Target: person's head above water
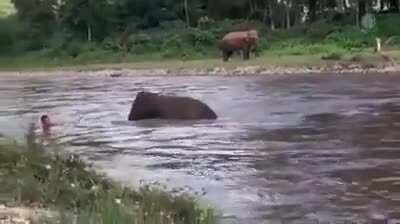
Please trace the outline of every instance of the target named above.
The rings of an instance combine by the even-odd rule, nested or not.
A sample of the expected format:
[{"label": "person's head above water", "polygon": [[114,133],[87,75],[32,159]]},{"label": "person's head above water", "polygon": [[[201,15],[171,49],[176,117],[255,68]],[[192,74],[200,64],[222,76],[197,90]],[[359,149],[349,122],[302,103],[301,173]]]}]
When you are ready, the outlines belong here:
[{"label": "person's head above water", "polygon": [[50,120],[48,115],[42,115],[40,119],[43,125],[43,123],[46,123],[50,121]]},{"label": "person's head above water", "polygon": [[49,116],[47,115],[42,115],[40,118],[41,124],[44,129],[51,128],[49,127],[53,126],[53,124],[50,120]]}]

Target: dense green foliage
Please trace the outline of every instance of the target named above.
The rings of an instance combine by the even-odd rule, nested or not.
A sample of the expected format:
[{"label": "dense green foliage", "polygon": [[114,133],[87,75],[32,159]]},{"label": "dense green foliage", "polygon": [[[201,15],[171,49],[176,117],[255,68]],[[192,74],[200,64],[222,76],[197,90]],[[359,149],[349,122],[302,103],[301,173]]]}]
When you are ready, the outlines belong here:
[{"label": "dense green foliage", "polygon": [[[218,56],[216,43],[227,31],[257,28],[261,35],[259,51],[280,54],[303,55],[307,54],[340,55],[344,53],[360,51],[367,48],[373,48],[376,36],[382,37],[387,46],[398,46],[400,41],[400,26],[399,0],[326,0],[322,1],[310,0],[238,0],[232,1],[222,0],[49,0],[12,0],[16,10],[15,15],[0,19],[0,58],[24,55],[33,55],[36,59],[47,58],[56,64],[60,61],[79,62],[83,63],[90,62],[122,62],[134,56],[147,55],[143,58],[176,58],[181,60]],[[363,16],[367,13],[373,13],[376,17],[376,27],[367,30],[362,28]]]}]

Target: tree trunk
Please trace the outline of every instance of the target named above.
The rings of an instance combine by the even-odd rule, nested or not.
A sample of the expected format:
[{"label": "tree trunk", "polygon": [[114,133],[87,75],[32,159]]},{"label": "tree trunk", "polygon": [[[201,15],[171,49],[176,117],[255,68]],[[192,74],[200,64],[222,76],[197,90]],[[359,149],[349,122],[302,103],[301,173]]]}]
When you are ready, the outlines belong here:
[{"label": "tree trunk", "polygon": [[358,6],[357,4],[358,10],[358,19],[360,22],[362,18],[366,13],[367,4],[365,0],[358,0]]},{"label": "tree trunk", "polygon": [[344,4],[346,8],[350,8],[351,5],[350,4],[349,0],[344,0]]},{"label": "tree trunk", "polygon": [[288,3],[286,6],[286,28],[289,29],[290,29],[291,25],[290,16],[290,8]]},{"label": "tree trunk", "polygon": [[355,18],[356,26],[359,27],[360,27],[360,20],[359,13],[360,15],[359,8],[357,5],[355,8]]},{"label": "tree trunk", "polygon": [[294,14],[293,21],[292,23],[294,27],[295,27],[301,23],[301,14],[303,9],[300,5],[295,3],[296,5],[294,7]]},{"label": "tree trunk", "polygon": [[339,13],[344,13],[345,9],[345,2],[343,0],[339,0],[337,1],[336,2],[336,3],[338,10]]},{"label": "tree trunk", "polygon": [[87,38],[88,42],[91,42],[92,40],[92,29],[90,24],[88,22],[87,27]]},{"label": "tree trunk", "polygon": [[249,0],[249,6],[250,12],[250,16],[252,16],[255,10],[253,4],[252,0]]},{"label": "tree trunk", "polygon": [[316,18],[316,6],[317,0],[308,0],[309,18],[310,22],[315,22]]},{"label": "tree trunk", "polygon": [[394,10],[392,11],[400,12],[399,9],[400,11],[400,0],[393,0],[390,2],[391,8]]},{"label": "tree trunk", "polygon": [[188,4],[188,0],[184,0],[184,8],[185,12],[186,24],[187,27],[190,27],[190,20],[189,15]]},{"label": "tree trunk", "polygon": [[264,25],[267,25],[268,17],[268,6],[265,6],[263,15],[263,19],[262,20]]},{"label": "tree trunk", "polygon": [[388,3],[384,0],[380,0],[381,4],[381,6],[380,10],[383,11],[384,11],[385,7],[387,4]]},{"label": "tree trunk", "polygon": [[268,15],[270,28],[271,30],[275,30],[275,23],[273,13],[274,9],[273,11],[273,6],[271,2],[272,1],[268,1],[268,6],[267,4],[268,10]]},{"label": "tree trunk", "polygon": [[390,4],[389,9],[393,11],[399,11],[400,5],[399,6],[400,2],[399,4],[400,1],[398,0],[390,0],[389,2]]},{"label": "tree trunk", "polygon": [[275,30],[276,26],[275,25],[274,19],[271,20],[270,28],[271,30]]},{"label": "tree trunk", "polygon": [[254,11],[258,11],[258,5],[256,1],[253,6]]},{"label": "tree trunk", "polygon": [[382,4],[381,0],[377,0],[376,3],[376,5],[375,6],[380,9],[378,10],[381,11]]}]

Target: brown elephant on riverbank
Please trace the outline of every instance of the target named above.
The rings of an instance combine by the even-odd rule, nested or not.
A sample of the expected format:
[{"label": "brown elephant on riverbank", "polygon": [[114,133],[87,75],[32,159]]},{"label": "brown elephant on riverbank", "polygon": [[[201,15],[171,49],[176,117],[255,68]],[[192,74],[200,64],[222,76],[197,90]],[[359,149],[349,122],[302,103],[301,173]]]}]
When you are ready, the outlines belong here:
[{"label": "brown elephant on riverbank", "polygon": [[132,105],[131,110],[129,114],[128,120],[158,119],[175,119],[188,120],[211,119],[216,119],[217,117],[216,113],[208,106],[202,102],[198,100],[191,98],[187,97],[167,96],[159,95],[154,93],[146,92],[139,92],[136,97]]},{"label": "brown elephant on riverbank", "polygon": [[248,60],[250,57],[250,52],[255,52],[256,50],[259,38],[257,30],[250,30],[246,31],[243,31],[231,32],[225,35],[222,40],[219,41],[218,46],[221,51],[222,51],[223,59],[224,61],[228,61],[231,56],[232,56],[234,52],[239,51],[241,51],[243,55],[243,60]]}]

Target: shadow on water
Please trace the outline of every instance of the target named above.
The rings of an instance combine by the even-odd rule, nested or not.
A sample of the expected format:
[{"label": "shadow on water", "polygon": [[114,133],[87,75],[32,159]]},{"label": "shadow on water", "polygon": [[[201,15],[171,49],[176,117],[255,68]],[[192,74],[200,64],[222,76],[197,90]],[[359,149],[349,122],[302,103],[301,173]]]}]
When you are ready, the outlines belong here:
[{"label": "shadow on water", "polygon": [[[399,76],[300,76],[253,77],[239,78],[197,77],[151,78],[141,77],[114,79],[110,78],[54,77],[38,78],[31,80],[27,78],[0,78],[0,133],[7,134],[15,123],[33,120],[43,113],[49,113],[53,118],[66,124],[54,130],[54,139],[60,143],[69,145],[69,150],[79,153],[94,162],[112,177],[129,184],[136,185],[142,181],[160,181],[171,187],[188,186],[195,191],[207,192],[204,197],[223,211],[225,216],[246,224],[273,223],[295,223],[357,221],[369,221],[400,217],[400,97]],[[136,93],[143,90],[158,92],[163,94],[192,96],[209,104],[220,116],[217,121],[127,121],[129,109]]]}]

